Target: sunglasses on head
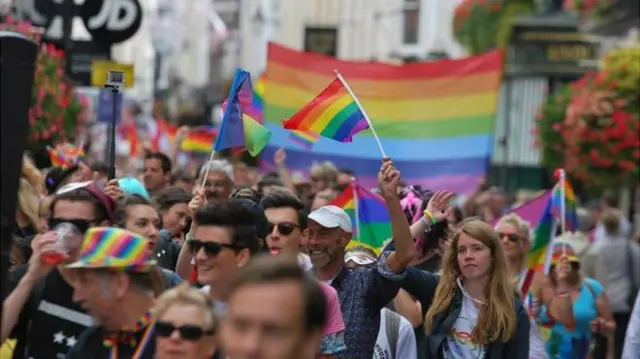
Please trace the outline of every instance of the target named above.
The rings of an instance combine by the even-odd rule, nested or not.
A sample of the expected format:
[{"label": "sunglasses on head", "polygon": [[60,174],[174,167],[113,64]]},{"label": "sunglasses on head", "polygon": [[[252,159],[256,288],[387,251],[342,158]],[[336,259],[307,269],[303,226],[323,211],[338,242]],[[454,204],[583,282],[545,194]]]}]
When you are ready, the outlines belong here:
[{"label": "sunglasses on head", "polygon": [[54,217],[47,219],[47,223],[50,230],[52,230],[58,225],[62,223],[69,223],[73,225],[78,229],[80,233],[84,233],[88,231],[88,230],[95,221],[94,220],[78,219],[69,219],[53,218]]},{"label": "sunglasses on head", "polygon": [[190,252],[194,255],[200,251],[200,249],[204,249],[205,254],[209,256],[216,256],[225,248],[236,250],[244,249],[244,247],[234,245],[230,244],[223,244],[215,242],[198,240],[199,239],[188,240],[187,242]]},{"label": "sunglasses on head", "polygon": [[173,323],[162,321],[157,321],[155,324],[155,332],[158,337],[170,337],[175,331],[179,332],[181,338],[188,341],[197,341],[201,339],[204,335],[214,335],[214,329],[205,330],[195,325],[190,325],[174,326]]},{"label": "sunglasses on head", "polygon": [[278,232],[283,235],[288,235],[292,233],[299,225],[289,222],[284,222],[276,224],[270,223],[268,223],[268,228],[267,226],[268,233],[272,233],[274,228],[277,228]]},{"label": "sunglasses on head", "polygon": [[511,233],[498,233],[499,237],[500,238],[504,238],[506,237],[509,241],[513,242],[517,242],[520,238],[517,234]]}]

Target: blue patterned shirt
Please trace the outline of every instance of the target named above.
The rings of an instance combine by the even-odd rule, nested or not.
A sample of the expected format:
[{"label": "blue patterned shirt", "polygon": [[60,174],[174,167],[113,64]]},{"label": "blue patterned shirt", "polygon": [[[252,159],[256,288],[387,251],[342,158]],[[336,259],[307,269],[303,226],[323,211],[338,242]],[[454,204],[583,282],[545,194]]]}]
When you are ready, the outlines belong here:
[{"label": "blue patterned shirt", "polygon": [[347,349],[336,356],[341,359],[372,359],[375,345],[379,330],[381,309],[394,299],[400,288],[400,281],[406,276],[406,272],[394,273],[386,262],[390,251],[381,255],[377,265],[372,268],[362,268],[353,270],[343,267],[331,283],[337,291],[346,328],[344,336]]}]

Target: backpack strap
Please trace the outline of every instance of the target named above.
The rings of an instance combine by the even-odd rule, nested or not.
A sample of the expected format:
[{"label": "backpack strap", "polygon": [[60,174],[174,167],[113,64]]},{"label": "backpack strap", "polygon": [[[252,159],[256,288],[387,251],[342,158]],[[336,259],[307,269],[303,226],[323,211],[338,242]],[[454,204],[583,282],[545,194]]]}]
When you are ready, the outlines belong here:
[{"label": "backpack strap", "polygon": [[391,359],[395,359],[396,355],[397,345],[399,334],[399,330],[401,318],[399,314],[387,309],[384,309],[385,321],[385,329],[390,349]]}]

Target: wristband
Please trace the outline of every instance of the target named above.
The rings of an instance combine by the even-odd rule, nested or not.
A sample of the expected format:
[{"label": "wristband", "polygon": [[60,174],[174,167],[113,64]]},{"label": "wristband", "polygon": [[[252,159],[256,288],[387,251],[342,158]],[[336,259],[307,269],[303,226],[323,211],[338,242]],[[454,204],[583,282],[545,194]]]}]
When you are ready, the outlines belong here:
[{"label": "wristband", "polygon": [[431,223],[429,224],[434,225],[438,222],[437,221],[436,219],[429,210],[425,210],[423,213],[424,217],[427,217]]}]

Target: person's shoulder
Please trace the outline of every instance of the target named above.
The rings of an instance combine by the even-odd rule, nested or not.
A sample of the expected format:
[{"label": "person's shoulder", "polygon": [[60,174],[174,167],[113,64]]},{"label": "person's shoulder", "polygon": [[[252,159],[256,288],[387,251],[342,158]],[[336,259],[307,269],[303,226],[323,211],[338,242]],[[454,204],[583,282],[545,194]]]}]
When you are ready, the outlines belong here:
[{"label": "person's shoulder", "polygon": [[596,295],[600,295],[604,290],[604,288],[600,282],[595,279],[587,277],[585,279],[585,284],[594,291]]},{"label": "person's shoulder", "polygon": [[88,328],[81,333],[77,340],[76,344],[71,348],[67,354],[66,359],[78,359],[85,358],[89,355],[97,355],[96,350],[102,349],[102,339],[104,335],[104,329],[101,327],[97,327],[93,326]]}]

